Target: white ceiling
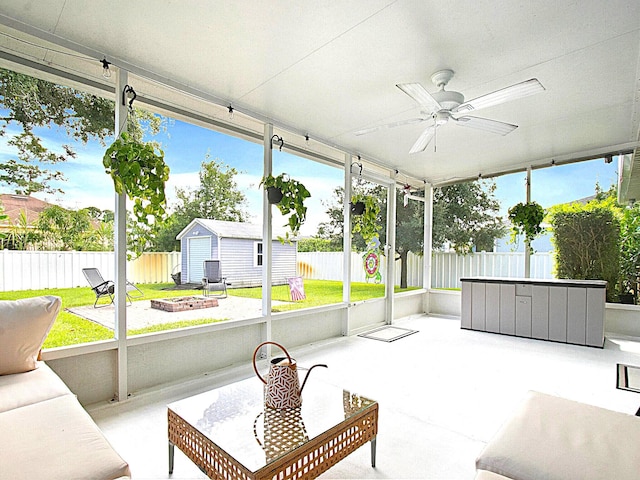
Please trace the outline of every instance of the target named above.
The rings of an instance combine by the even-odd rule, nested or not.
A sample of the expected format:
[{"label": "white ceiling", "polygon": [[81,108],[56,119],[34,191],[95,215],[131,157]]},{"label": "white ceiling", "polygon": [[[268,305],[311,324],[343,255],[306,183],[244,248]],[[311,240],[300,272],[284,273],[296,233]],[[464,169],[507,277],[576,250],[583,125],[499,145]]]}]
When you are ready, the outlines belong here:
[{"label": "white ceiling", "polygon": [[[0,9],[0,65],[15,67],[11,55],[107,85],[97,61],[104,56],[111,62],[142,76],[236,109],[236,122],[258,132],[260,122],[269,121],[288,131],[287,143],[305,145],[299,139],[307,132],[313,142],[319,141],[410,176],[435,184],[474,177],[633,150],[638,146],[640,110],[640,4],[637,0],[531,1],[471,0],[467,1],[383,0],[323,1],[266,1],[48,0],[3,0]],[[425,125],[406,125],[356,137],[353,133],[365,128],[420,116],[420,108],[394,84],[419,81],[432,93],[437,90],[430,80],[431,73],[446,67],[456,72],[447,89],[460,91],[468,100],[530,78],[537,78],[547,90],[539,94],[479,111],[476,115],[517,124],[519,128],[505,137],[448,124],[438,130],[435,152],[433,141],[422,154],[407,154]],[[216,118],[221,112],[192,105],[193,99],[165,89],[163,101]],[[72,56],[57,53],[68,49],[80,55]],[[243,120],[242,112],[255,120]]]}]

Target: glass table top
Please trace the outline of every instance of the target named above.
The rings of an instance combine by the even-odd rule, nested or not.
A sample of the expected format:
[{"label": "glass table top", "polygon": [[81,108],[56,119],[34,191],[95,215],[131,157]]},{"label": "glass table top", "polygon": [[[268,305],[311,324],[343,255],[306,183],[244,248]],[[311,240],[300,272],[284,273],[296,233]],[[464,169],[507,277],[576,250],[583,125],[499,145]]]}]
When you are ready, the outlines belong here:
[{"label": "glass table top", "polygon": [[256,471],[300,445],[366,409],[372,407],[377,402],[341,388],[310,378],[302,391],[302,406],[296,409],[276,410],[264,407],[263,384],[258,378],[254,377],[172,403],[168,407],[195,428],[251,471]]}]

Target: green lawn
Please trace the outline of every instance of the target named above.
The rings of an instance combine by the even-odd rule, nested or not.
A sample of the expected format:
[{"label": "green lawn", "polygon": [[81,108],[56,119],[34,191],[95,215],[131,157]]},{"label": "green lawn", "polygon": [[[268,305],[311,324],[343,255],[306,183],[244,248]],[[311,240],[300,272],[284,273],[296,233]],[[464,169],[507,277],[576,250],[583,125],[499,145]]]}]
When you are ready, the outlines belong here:
[{"label": "green lawn", "polygon": [[[113,338],[113,332],[109,329],[65,311],[67,308],[80,306],[93,305],[95,298],[93,291],[87,287],[32,290],[0,292],[0,300],[13,300],[43,295],[53,295],[62,297],[62,309],[44,344],[44,348],[51,348]],[[342,282],[335,281],[305,280],[304,284],[307,300],[272,307],[274,313],[342,302]],[[144,295],[141,299],[168,298],[177,296],[202,295],[202,290],[163,290],[174,284],[137,284]],[[352,301],[359,301],[384,296],[384,285],[361,283],[352,283]],[[127,331],[129,335],[134,335],[179,328],[215,322],[221,320],[205,319],[175,322]],[[229,289],[229,295],[250,298],[261,298],[262,290],[258,288]],[[289,289],[287,285],[279,285],[272,288],[272,299],[289,303]],[[395,287],[396,292],[408,290],[416,288],[402,289]]]},{"label": "green lawn", "polygon": [[[316,280],[308,280],[304,279],[304,286],[306,298],[307,299],[285,305],[272,306],[272,312],[280,312],[338,303],[342,302],[342,294],[343,282],[338,281]],[[375,298],[383,297],[385,288],[384,284],[356,283],[352,283],[351,296],[351,301],[360,301]],[[261,298],[262,294],[261,288],[242,288],[230,290],[231,294],[238,296],[250,298]],[[288,285],[280,285],[272,287],[272,300],[289,302],[289,289]],[[411,287],[403,290],[396,286],[394,290],[397,294],[397,292],[415,289],[418,287]]]}]

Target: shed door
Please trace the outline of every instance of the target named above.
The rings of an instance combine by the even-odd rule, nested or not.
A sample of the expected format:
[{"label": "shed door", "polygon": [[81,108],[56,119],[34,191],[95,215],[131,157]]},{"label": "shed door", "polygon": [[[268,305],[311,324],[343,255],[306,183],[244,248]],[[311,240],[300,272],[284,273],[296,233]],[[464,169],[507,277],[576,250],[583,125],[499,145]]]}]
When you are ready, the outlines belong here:
[{"label": "shed door", "polygon": [[188,239],[188,283],[201,283],[203,276],[203,264],[204,260],[211,259],[211,241],[209,237],[196,237]]}]

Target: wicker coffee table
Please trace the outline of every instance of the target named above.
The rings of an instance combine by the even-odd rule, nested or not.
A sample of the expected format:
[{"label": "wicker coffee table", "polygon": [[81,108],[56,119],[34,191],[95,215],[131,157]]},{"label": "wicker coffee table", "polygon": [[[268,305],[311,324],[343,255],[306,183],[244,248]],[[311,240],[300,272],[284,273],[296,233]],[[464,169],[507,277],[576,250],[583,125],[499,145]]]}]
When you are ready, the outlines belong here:
[{"label": "wicker coffee table", "polygon": [[262,383],[255,377],[244,381],[232,384],[170,404],[168,408],[169,474],[173,472],[175,446],[182,450],[209,478],[240,479],[306,479],[315,478],[366,443],[371,441],[371,463],[375,468],[375,458],[378,412],[377,402],[311,378],[304,389],[302,408],[283,410],[266,409],[263,405]]}]

